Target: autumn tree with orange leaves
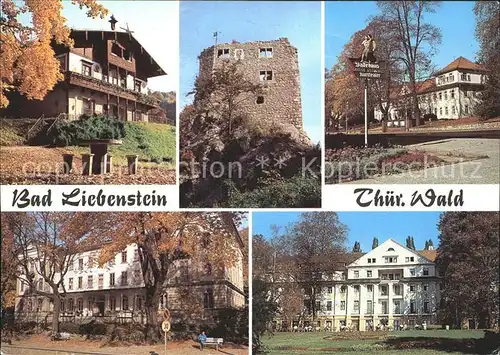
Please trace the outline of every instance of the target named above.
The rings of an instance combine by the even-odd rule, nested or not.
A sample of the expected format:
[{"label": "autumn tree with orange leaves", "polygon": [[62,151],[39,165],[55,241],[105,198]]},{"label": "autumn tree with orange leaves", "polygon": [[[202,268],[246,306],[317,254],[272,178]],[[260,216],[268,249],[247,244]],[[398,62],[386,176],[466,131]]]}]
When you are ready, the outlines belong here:
[{"label": "autumn tree with orange leaves", "polygon": [[[0,100],[0,108],[7,107],[9,103],[6,93],[15,89],[30,99],[42,100],[58,81],[63,79],[59,64],[51,45],[52,41],[72,48],[73,42],[70,36],[70,28],[66,26],[66,19],[62,16],[63,0],[26,0],[22,1],[2,0],[1,4],[0,27],[0,77],[1,81]],[[87,16],[94,18],[104,18],[109,12],[95,0],[71,0],[71,4],[87,9]],[[28,14],[29,21],[21,21],[21,17],[25,18]]]},{"label": "autumn tree with orange leaves", "polygon": [[61,303],[66,295],[64,279],[78,252],[90,246],[81,225],[73,223],[73,213],[37,212],[35,213],[6,213],[2,215],[2,230],[6,232],[5,237],[12,241],[11,246],[17,255],[17,263],[12,263],[10,267],[11,272],[16,272],[18,278],[24,285],[24,299],[39,296],[49,299],[53,304],[52,327],[53,334],[59,333],[59,318]]},{"label": "autumn tree with orange leaves", "polygon": [[2,309],[6,309],[14,306],[17,276],[18,255],[15,248],[14,241],[14,236],[10,227],[6,222],[6,215],[2,214],[1,217],[1,227],[0,231],[1,245],[1,254],[0,263],[1,269],[0,271],[1,281],[0,285],[1,289],[1,301]]},{"label": "autumn tree with orange leaves", "polygon": [[395,90],[402,81],[403,71],[397,58],[395,37],[389,36],[391,24],[379,18],[373,18],[364,29],[354,33],[339,56],[337,64],[331,69],[330,78],[325,84],[325,104],[327,108],[331,123],[337,122],[341,120],[348,122],[364,116],[364,80],[358,79],[350,65],[349,58],[359,58],[362,50],[362,41],[367,34],[372,34],[377,42],[377,60],[385,62],[386,74],[378,80],[368,80],[368,110],[371,111],[376,107],[382,112],[383,118],[382,122],[385,129],[392,97]]},{"label": "autumn tree with orange leaves", "polygon": [[[90,239],[101,243],[105,242],[99,256],[99,262],[101,266],[132,243],[137,245],[145,292],[145,308],[147,321],[145,333],[146,340],[152,343],[159,340],[159,324],[158,305],[165,286],[173,280],[175,274],[178,270],[180,264],[188,263],[190,270],[202,270],[209,265],[214,275],[222,273],[225,268],[233,265],[237,260],[236,227],[239,223],[242,214],[225,212],[190,213],[173,212],[169,213],[78,213],[73,218],[74,224],[87,226],[86,232]],[[201,299],[201,295],[191,295],[187,293],[182,295],[184,303],[189,304],[189,297]],[[196,305],[188,311],[197,312]]]}]

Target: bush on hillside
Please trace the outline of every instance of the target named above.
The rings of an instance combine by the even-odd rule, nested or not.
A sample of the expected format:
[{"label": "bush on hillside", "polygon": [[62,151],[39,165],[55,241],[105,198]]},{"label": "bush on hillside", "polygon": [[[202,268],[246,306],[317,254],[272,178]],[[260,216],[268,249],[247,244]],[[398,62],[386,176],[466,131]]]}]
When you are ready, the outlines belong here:
[{"label": "bush on hillside", "polygon": [[57,146],[77,145],[79,141],[85,140],[104,139],[122,139],[125,135],[125,124],[121,120],[100,115],[101,116],[84,117],[75,121],[57,121],[51,129],[47,133],[45,143]]},{"label": "bush on hillside", "polygon": [[280,208],[287,207],[291,208],[295,207],[297,208],[301,207],[305,208],[312,207],[316,207],[321,205],[321,180],[318,178],[304,177],[297,175],[291,178],[278,180],[268,179],[262,180],[261,187],[248,191],[239,191],[230,180],[226,181],[230,185],[230,197],[228,200],[228,205],[223,207],[236,208],[234,207],[243,208],[249,207],[254,208]]}]

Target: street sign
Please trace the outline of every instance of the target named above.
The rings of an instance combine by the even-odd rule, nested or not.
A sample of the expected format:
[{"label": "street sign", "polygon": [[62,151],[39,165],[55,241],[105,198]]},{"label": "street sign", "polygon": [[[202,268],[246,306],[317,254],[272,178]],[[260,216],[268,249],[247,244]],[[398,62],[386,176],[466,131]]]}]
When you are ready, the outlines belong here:
[{"label": "street sign", "polygon": [[361,78],[372,79],[378,79],[382,77],[386,70],[385,63],[384,61],[376,62],[371,62],[363,61],[359,58],[349,58],[351,65],[351,69],[355,72],[357,76]]},{"label": "street sign", "polygon": [[169,321],[165,320],[166,321],[163,321],[161,326],[163,331],[166,333],[170,331],[171,327],[171,325]]}]

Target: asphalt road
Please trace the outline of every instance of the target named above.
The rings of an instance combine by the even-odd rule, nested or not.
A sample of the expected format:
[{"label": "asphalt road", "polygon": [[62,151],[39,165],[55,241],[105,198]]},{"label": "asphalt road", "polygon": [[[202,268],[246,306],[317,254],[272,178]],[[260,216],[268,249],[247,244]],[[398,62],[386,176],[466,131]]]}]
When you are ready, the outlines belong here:
[{"label": "asphalt road", "polygon": [[354,181],[349,183],[368,184],[500,184],[500,139],[455,138],[453,139],[423,143],[408,146],[405,148],[422,150],[441,157],[451,154],[455,156],[462,155],[466,157],[477,156],[488,156],[489,157],[458,163],[445,165],[416,171],[412,171],[400,174],[380,176],[368,179]]}]

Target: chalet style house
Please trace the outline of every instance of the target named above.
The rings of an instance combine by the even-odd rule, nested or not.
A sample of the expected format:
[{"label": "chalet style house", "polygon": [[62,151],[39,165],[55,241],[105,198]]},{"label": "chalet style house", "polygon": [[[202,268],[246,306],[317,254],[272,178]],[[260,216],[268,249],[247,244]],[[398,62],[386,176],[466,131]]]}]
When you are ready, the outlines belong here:
[{"label": "chalet style house", "polygon": [[[474,63],[463,57],[459,57],[442,69],[434,74],[433,77],[418,84],[417,90],[419,105],[422,117],[426,116],[435,119],[456,119],[473,116],[475,108],[480,102],[479,94],[484,88],[484,84],[486,77],[486,71],[481,65]],[[391,96],[391,101],[389,111],[388,126],[406,126],[407,119],[411,118],[412,113],[410,92],[408,84],[396,88]],[[379,107],[375,107],[374,116],[378,121],[382,121],[383,115]]]},{"label": "chalet style house", "polygon": [[[274,324],[277,329],[285,330],[297,326],[298,328],[309,327],[332,331],[340,331],[346,329],[363,331],[390,328],[395,329],[412,328],[417,326],[437,324],[437,310],[441,297],[441,281],[436,268],[435,261],[437,254],[433,248],[418,251],[409,249],[393,240],[389,239],[367,253],[350,253],[344,267],[339,267],[339,271],[323,276],[323,286],[315,301],[316,316],[313,320],[310,301],[305,295],[303,311],[292,319],[277,318]],[[289,278],[285,275],[280,275],[284,291]]]},{"label": "chalet style house", "polygon": [[74,47],[70,48],[54,43],[53,48],[60,63],[60,67],[64,77],[43,100],[28,100],[22,96],[12,102],[11,112],[15,112],[16,117],[56,117],[62,113],[67,115],[68,120],[77,119],[83,115],[103,114],[126,121],[148,121],[149,115],[157,109],[159,103],[147,96],[148,91],[147,84],[148,78],[166,75],[163,69],[134,37],[130,32],[90,30],[79,30],[73,29],[70,36],[74,41]]},{"label": "chalet style house", "polygon": [[[66,295],[61,304],[60,320],[66,322],[85,323],[93,319],[109,323],[145,323],[146,319],[145,300],[146,294],[137,246],[130,243],[103,266],[97,264],[100,248],[95,248],[80,252],[71,258],[63,282]],[[236,250],[237,256],[236,261],[230,265],[195,264],[189,259],[177,260],[168,272],[168,280],[164,287],[158,306],[158,311],[161,315],[167,307],[171,313],[173,323],[202,320],[209,324],[221,310],[241,308],[245,306],[243,271],[243,241],[235,229],[234,236],[235,240],[233,246]],[[16,303],[15,314],[18,322],[51,322],[54,306],[51,300],[30,289],[23,274],[17,281]],[[37,291],[51,293],[51,289],[38,273],[37,253],[33,249],[33,253],[27,252],[33,260],[30,269],[30,276],[35,278]]]}]

